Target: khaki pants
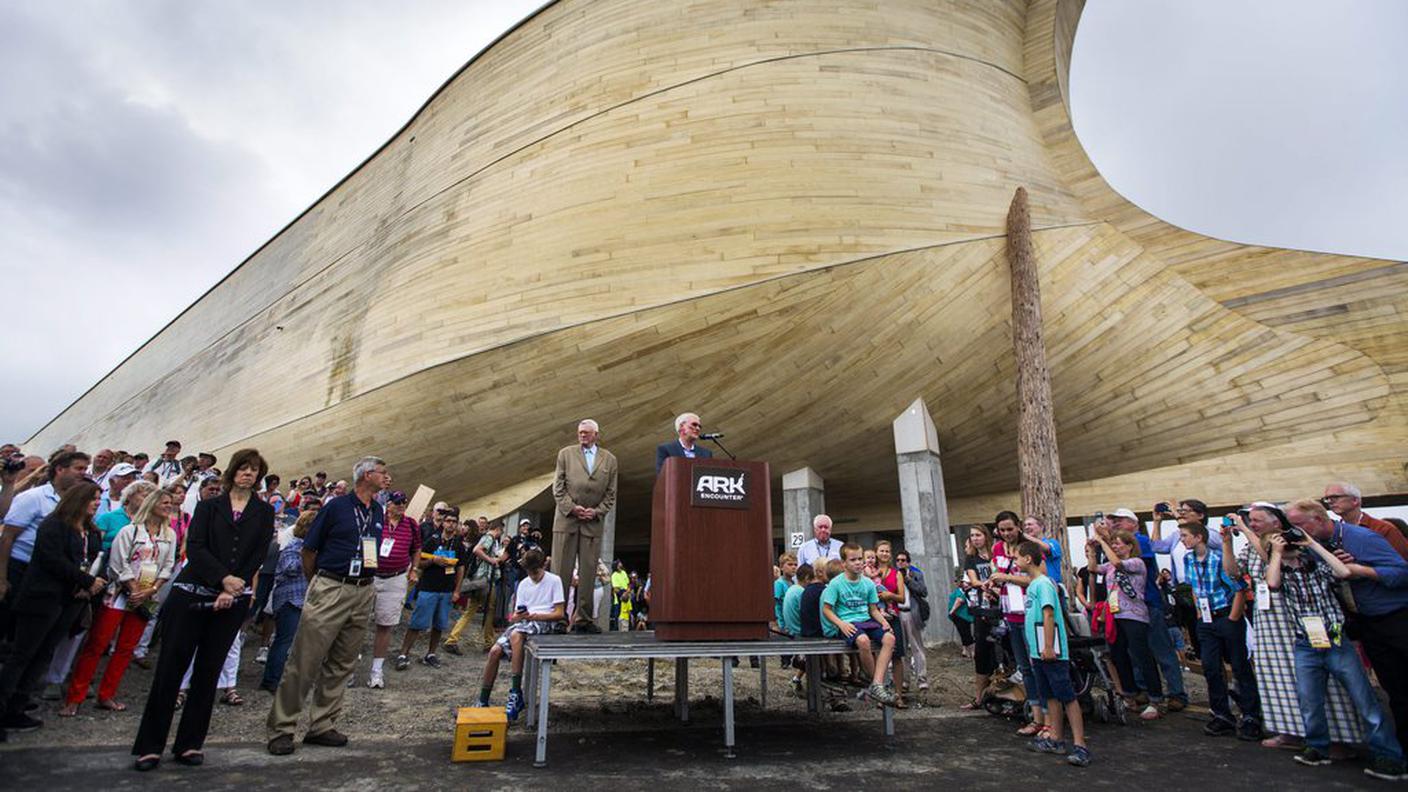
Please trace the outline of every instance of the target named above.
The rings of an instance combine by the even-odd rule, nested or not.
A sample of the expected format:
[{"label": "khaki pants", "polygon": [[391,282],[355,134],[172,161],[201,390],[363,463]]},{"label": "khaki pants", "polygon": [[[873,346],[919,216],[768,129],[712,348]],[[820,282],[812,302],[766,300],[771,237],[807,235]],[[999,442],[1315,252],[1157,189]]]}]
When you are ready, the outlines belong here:
[{"label": "khaki pants", "polygon": [[487,613],[481,633],[481,647],[489,647],[495,639],[495,632],[493,615],[495,586],[491,585],[488,589],[468,594],[464,611],[454,625],[445,641],[445,646],[458,646],[461,635],[479,612],[481,604],[483,611]]},{"label": "khaki pants", "polygon": [[569,623],[594,622],[591,605],[601,542],[600,537],[590,537],[577,532],[554,532],[553,536],[552,555],[552,570],[561,577],[565,591],[572,588],[572,571],[575,564],[577,570],[579,591],[587,592],[587,597],[577,596],[573,613],[569,615]]},{"label": "khaki pants", "polygon": [[373,586],[342,583],[322,576],[315,576],[309,583],[300,622],[271,711],[266,723],[269,737],[294,734],[309,691],[313,693],[308,734],[318,734],[333,728],[340,713],[347,680],[352,673],[363,644],[372,609]]}]

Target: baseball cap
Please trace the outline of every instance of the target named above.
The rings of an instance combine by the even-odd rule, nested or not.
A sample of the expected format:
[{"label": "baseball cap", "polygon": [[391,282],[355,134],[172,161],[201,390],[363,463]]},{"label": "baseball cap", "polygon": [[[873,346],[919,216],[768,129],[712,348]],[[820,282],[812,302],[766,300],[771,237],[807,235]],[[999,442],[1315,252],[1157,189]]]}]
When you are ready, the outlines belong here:
[{"label": "baseball cap", "polygon": [[528,518],[520,519],[519,526],[526,525],[532,525],[532,520]]},{"label": "baseball cap", "polygon": [[1109,517],[1117,517],[1126,518],[1137,522],[1138,518],[1135,512],[1127,508],[1121,507],[1109,513]]},{"label": "baseball cap", "polygon": [[408,496],[403,491],[395,490],[390,493],[388,497],[388,502],[403,505],[408,503]]},{"label": "baseball cap", "polygon": [[109,477],[118,477],[132,475],[139,473],[138,469],[133,465],[129,463],[118,463],[112,467],[109,473]]},{"label": "baseball cap", "polygon": [[448,511],[450,507],[445,501],[438,501],[433,505],[433,510],[442,512],[444,511]]}]

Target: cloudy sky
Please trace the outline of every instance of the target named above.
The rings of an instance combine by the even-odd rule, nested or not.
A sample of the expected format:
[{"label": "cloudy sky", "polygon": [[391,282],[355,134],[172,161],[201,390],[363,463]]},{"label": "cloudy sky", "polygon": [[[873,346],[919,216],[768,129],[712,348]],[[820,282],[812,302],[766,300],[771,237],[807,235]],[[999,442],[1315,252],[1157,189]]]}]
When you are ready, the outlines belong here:
[{"label": "cloudy sky", "polygon": [[[26,439],[383,143],[459,66],[543,0],[409,0],[394,4],[360,0],[140,0],[8,0],[0,5],[0,264],[9,314],[0,341],[0,382],[5,386],[0,441]],[[1166,220],[1236,240],[1408,259],[1408,164],[1401,142],[1408,134],[1408,92],[1399,42],[1408,31],[1408,4],[1395,0],[1218,2],[1091,0],[1078,38],[1072,83],[1077,131],[1114,187]]]}]

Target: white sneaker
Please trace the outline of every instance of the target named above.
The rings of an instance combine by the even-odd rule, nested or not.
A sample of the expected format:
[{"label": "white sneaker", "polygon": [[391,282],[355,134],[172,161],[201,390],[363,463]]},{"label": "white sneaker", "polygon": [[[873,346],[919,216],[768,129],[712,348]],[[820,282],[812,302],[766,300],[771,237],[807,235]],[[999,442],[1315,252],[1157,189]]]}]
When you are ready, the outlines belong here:
[{"label": "white sneaker", "polygon": [[257,651],[254,659],[256,663],[265,664],[269,653],[268,647],[260,646]]},{"label": "white sneaker", "polygon": [[376,689],[385,689],[383,673],[377,672],[372,672],[369,677],[367,685],[369,688]]}]

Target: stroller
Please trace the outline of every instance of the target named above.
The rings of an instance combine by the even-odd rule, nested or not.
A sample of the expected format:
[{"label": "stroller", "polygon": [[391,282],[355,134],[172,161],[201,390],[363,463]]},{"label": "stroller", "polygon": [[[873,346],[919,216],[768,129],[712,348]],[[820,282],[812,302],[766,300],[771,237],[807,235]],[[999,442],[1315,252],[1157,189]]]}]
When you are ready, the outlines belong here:
[{"label": "stroller", "polygon": [[1109,649],[1103,636],[1093,635],[1089,619],[1085,612],[1073,612],[1067,608],[1068,645],[1071,661],[1071,678],[1083,715],[1102,723],[1127,724],[1126,711],[1108,671]]}]

